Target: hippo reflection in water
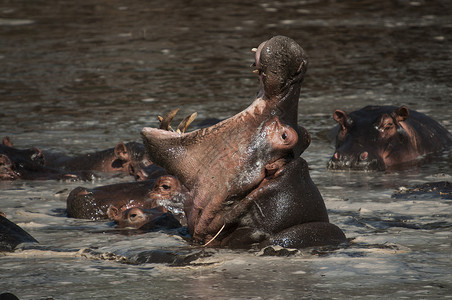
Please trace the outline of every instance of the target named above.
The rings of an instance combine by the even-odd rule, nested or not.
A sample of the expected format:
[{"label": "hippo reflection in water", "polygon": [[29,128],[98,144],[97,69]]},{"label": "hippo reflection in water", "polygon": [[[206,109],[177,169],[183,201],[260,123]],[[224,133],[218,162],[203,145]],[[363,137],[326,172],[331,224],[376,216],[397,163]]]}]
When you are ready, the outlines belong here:
[{"label": "hippo reflection in water", "polygon": [[262,43],[255,51],[255,72],[259,75],[260,89],[254,102],[242,112],[215,125],[188,133],[181,133],[146,127],[142,131],[143,140],[151,160],[166,169],[168,173],[177,176],[189,191],[184,206],[189,231],[195,241],[212,246],[247,247],[255,244],[264,245],[278,245],[298,248],[325,245],[336,245],[346,241],[345,235],[339,228],[329,222],[324,202],[318,190],[310,178],[306,161],[299,156],[310,144],[310,136],[306,129],[298,126],[298,102],[302,80],[307,69],[307,59],[303,49],[292,39],[280,35]]},{"label": "hippo reflection in water", "polygon": [[336,110],[333,114],[333,118],[339,124],[334,130],[336,146],[335,152],[328,164],[328,168],[334,170],[348,169],[361,170],[384,170],[407,165],[423,155],[442,151],[452,146],[452,135],[437,122],[424,114],[409,109],[405,106],[368,106],[348,114],[340,110]]}]

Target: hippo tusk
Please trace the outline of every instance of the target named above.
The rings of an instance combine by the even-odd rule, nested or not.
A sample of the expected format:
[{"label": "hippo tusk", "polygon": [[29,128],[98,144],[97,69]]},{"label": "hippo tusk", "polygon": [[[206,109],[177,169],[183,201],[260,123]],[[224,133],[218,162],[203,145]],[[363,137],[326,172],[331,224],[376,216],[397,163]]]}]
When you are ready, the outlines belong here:
[{"label": "hippo tusk", "polygon": [[252,48],[251,51],[253,52],[257,52],[258,49],[256,48]]},{"label": "hippo tusk", "polygon": [[197,112],[195,112],[185,118],[184,119],[179,125],[176,131],[176,132],[181,133],[185,133],[189,125],[194,121],[197,116]]},{"label": "hippo tusk", "polygon": [[168,131],[172,131],[170,124],[176,114],[177,114],[178,110],[179,109],[173,109],[166,115],[164,117],[158,116],[158,120],[160,121],[159,129],[167,130]]}]

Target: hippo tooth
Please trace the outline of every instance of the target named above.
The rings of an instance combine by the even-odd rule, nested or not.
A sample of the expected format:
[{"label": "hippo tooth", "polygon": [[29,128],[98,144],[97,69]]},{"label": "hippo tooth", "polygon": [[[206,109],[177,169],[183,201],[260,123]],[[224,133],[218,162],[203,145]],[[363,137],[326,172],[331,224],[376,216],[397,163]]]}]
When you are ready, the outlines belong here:
[{"label": "hippo tooth", "polygon": [[185,133],[189,125],[195,120],[197,116],[197,112],[195,112],[185,118],[184,119],[179,125],[176,131],[176,132],[181,133]]},{"label": "hippo tooth", "polygon": [[176,109],[171,110],[170,112],[163,117],[159,116],[158,115],[158,119],[160,122],[159,128],[165,130],[172,130],[171,126],[170,125],[171,122],[177,113],[178,111],[177,107]]}]

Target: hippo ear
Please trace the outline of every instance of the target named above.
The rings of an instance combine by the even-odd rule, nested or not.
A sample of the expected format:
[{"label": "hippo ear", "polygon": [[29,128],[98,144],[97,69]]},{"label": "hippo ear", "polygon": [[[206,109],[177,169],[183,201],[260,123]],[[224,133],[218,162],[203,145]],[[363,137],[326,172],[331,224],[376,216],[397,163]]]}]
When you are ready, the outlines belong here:
[{"label": "hippo ear", "polygon": [[34,152],[31,156],[30,158],[32,161],[37,163],[41,165],[45,165],[45,159],[44,155],[40,149],[35,147],[36,148],[32,148],[33,152]]},{"label": "hippo ear", "polygon": [[340,124],[342,130],[345,130],[348,124],[347,123],[347,115],[344,111],[340,110],[336,110],[333,112],[333,116],[334,120]]},{"label": "hippo ear", "polygon": [[3,145],[9,147],[11,147],[12,149],[13,145],[9,137],[7,136],[6,135],[3,139]]},{"label": "hippo ear", "polygon": [[121,142],[122,143],[118,143],[115,148],[114,151],[116,157],[124,161],[128,161],[129,160],[129,156],[126,145],[125,144]]},{"label": "hippo ear", "polygon": [[119,219],[120,212],[119,209],[112,205],[110,205],[110,206],[107,210],[107,214],[110,219],[116,221]]},{"label": "hippo ear", "polygon": [[405,121],[409,116],[409,111],[407,107],[405,106],[400,106],[395,113],[396,114],[396,118],[395,118],[397,122]]}]

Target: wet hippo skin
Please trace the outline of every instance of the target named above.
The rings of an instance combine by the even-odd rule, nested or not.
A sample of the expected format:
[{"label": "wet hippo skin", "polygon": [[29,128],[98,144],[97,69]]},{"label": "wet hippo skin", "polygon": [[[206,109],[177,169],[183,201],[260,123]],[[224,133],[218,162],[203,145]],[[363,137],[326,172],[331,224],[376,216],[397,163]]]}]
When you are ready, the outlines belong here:
[{"label": "wet hippo skin", "polygon": [[152,164],[148,161],[143,144],[135,142],[124,143],[120,142],[113,148],[112,148],[82,155],[70,156],[59,153],[44,151],[45,163],[47,167],[59,168],[70,171],[76,171],[87,170],[105,172],[116,172],[129,173],[133,175],[141,168]]},{"label": "wet hippo skin", "polygon": [[67,199],[67,217],[98,220],[108,218],[108,210],[111,205],[120,210],[125,210],[132,207],[153,208],[157,206],[164,206],[170,211],[177,213],[182,210],[183,202],[185,198],[186,190],[175,176],[165,175],[156,179],[136,182],[114,184],[105,186],[100,186],[92,189],[88,189],[84,187],[78,187],[71,191]]},{"label": "wet hippo skin", "polygon": [[0,212],[0,251],[6,251],[10,252],[15,250],[16,246],[22,243],[39,243],[34,238],[20,227],[14,223],[7,219],[4,213]]},{"label": "wet hippo skin", "polygon": [[337,109],[332,116],[339,125],[334,130],[336,149],[328,164],[328,168],[332,170],[352,169],[357,170],[385,170],[400,166],[407,165],[421,156],[426,154],[439,152],[452,147],[452,135],[442,126],[437,122],[424,114],[409,109],[405,106],[367,106],[349,114]]},{"label": "wet hippo skin", "polygon": [[124,210],[120,210],[113,206],[109,206],[108,213],[109,218],[117,223],[117,228],[128,228],[145,230],[147,231],[161,229],[172,229],[182,227],[181,223],[163,206],[158,206],[151,209],[147,209],[140,207],[135,207]]},{"label": "wet hippo skin", "polygon": [[45,164],[45,159],[43,153],[39,148],[21,149],[15,148],[9,138],[5,137],[2,144],[0,146],[0,180],[15,180],[19,179],[30,180],[46,180],[50,179],[59,180],[93,180],[93,174],[89,172],[77,171],[69,171],[47,166]]},{"label": "wet hippo skin", "polygon": [[292,39],[280,35],[262,43],[255,51],[255,72],[259,75],[260,89],[254,102],[242,112],[213,126],[182,134],[147,127],[142,130],[143,140],[151,160],[179,178],[189,191],[185,206],[188,228],[194,240],[203,244],[239,247],[247,247],[256,243],[281,245],[287,247],[303,247],[338,244],[346,240],[341,230],[329,222],[323,199],[309,177],[307,163],[298,156],[309,146],[310,136],[307,130],[298,125],[298,101],[302,81],[307,68],[307,59],[303,49]]}]

